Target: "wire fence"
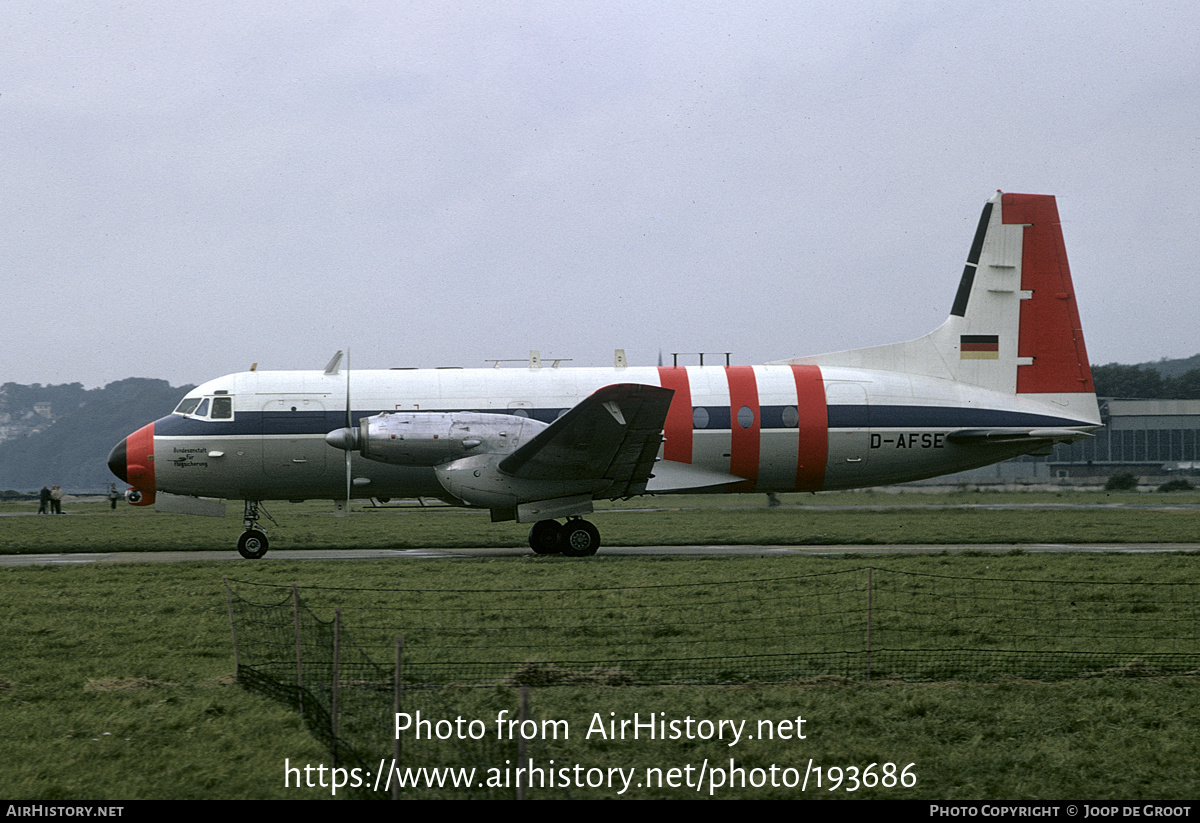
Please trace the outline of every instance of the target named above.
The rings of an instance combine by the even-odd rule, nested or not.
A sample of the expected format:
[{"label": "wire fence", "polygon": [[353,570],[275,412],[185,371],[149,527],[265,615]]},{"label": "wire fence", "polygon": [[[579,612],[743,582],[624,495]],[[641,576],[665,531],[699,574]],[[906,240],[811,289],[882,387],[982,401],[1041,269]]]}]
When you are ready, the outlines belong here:
[{"label": "wire fence", "polygon": [[[482,700],[493,714],[506,708],[518,719],[522,708],[511,704],[512,689],[478,689],[468,698],[461,687],[639,686],[777,683],[833,676],[854,680],[1053,680],[1100,676],[1146,676],[1200,673],[1200,584],[963,578],[866,567],[854,570],[777,578],[594,589],[422,590],[391,588],[283,587],[225,580],[239,682],[294,705],[337,761],[377,775],[414,761],[426,766],[519,762],[531,753],[517,751],[512,741],[431,737],[414,750],[412,737],[392,734],[396,716],[435,718],[479,715]],[[469,796],[512,796],[512,786],[479,786],[466,790]]]}]

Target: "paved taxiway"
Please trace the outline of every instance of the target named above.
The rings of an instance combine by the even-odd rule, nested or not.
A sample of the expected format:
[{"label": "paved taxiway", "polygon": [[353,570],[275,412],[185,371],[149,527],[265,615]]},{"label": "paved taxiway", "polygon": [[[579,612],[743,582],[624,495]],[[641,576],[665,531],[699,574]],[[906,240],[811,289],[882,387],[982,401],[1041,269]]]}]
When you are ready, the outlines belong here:
[{"label": "paved taxiway", "polygon": [[[1061,544],[867,545],[758,546],[750,545],[720,546],[672,546],[602,547],[600,554],[608,556],[745,556],[926,554],[976,552],[1000,554],[1016,550],[1028,552],[1143,553],[1200,552],[1200,543],[1181,544]],[[305,550],[274,549],[260,561],[245,561],[234,551],[79,553],[0,555],[0,567],[39,565],[66,565],[147,562],[234,561],[245,563],[302,560],[356,560],[371,559],[420,560],[477,557],[532,556],[529,548],[420,549],[381,550],[377,549]]]}]

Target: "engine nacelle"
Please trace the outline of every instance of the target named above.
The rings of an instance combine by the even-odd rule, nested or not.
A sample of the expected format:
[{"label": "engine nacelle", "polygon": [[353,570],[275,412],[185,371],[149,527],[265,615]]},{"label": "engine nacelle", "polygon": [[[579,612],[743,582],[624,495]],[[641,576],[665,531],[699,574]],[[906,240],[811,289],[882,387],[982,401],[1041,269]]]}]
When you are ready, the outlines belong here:
[{"label": "engine nacelle", "polygon": [[575,496],[583,499],[572,501],[573,509],[549,516],[564,516],[568,513],[584,513],[592,511],[591,497],[609,485],[609,481],[602,479],[586,481],[518,478],[501,471],[497,466],[503,457],[495,455],[480,455],[462,459],[436,467],[435,474],[440,483],[452,496],[468,505],[491,509],[494,521],[518,518],[518,508],[522,503],[561,499]]},{"label": "engine nacelle", "polygon": [[356,429],[339,429],[326,436],[328,444],[339,448],[356,450],[365,458],[394,465],[415,466],[436,466],[473,455],[490,454],[506,455],[547,427],[545,423],[516,415],[462,412],[395,412],[383,413],[362,419]]}]

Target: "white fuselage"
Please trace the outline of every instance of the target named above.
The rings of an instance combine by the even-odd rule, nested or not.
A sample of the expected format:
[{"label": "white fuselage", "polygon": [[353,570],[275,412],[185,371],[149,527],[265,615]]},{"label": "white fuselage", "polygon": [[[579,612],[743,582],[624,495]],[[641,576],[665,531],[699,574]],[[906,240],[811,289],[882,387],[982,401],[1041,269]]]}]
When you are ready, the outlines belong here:
[{"label": "white fuselage", "polygon": [[[532,368],[351,371],[242,372],[207,382],[187,394],[202,400],[192,413],[175,413],[155,422],[153,430],[154,484],[159,491],[182,495],[260,500],[345,497],[346,453],[325,442],[329,432],[347,425],[347,397],[352,425],[379,412],[479,412],[530,417],[548,424],[602,387],[625,382],[661,386],[675,390],[665,427],[661,459],[741,479],[706,490],[776,492],[853,488],[925,478],[987,464],[1030,450],[1027,444],[998,448],[950,442],[952,433],[976,429],[1093,428],[1098,421],[1082,420],[1042,396],[1004,394],[950,380],[863,369],[806,365],[661,368]],[[432,467],[383,464],[354,455],[351,468],[354,497],[447,497]],[[652,482],[648,492],[696,491],[696,487]]]}]

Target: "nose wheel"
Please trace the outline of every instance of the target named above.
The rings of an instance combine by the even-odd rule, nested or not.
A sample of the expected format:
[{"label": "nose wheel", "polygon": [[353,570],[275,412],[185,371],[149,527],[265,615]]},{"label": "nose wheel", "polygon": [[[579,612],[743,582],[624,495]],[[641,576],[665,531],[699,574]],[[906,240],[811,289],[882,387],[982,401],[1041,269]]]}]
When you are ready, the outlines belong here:
[{"label": "nose wheel", "polygon": [[243,525],[245,530],[238,540],[238,552],[244,559],[260,559],[267,553],[269,546],[269,541],[264,531],[258,528],[257,525],[261,515],[265,515],[274,522],[273,518],[264,510],[262,510],[258,501],[246,500],[245,504]]},{"label": "nose wheel", "polygon": [[243,533],[238,540],[238,551],[244,559],[261,559],[267,552],[270,543],[265,533],[254,528]]}]

